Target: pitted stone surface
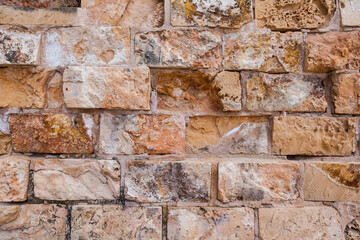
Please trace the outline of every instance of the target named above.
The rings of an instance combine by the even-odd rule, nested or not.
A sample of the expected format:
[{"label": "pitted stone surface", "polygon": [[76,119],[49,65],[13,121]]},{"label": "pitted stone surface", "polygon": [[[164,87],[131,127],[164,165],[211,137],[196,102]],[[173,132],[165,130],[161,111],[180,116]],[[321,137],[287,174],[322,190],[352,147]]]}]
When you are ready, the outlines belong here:
[{"label": "pitted stone surface", "polygon": [[339,1],[341,16],[341,22],[342,26],[352,26],[350,27],[360,26],[360,1],[358,0],[341,0]]},{"label": "pitted stone surface", "polygon": [[80,5],[80,0],[31,0],[2,0],[3,4],[7,6],[20,7],[42,8],[52,8],[71,7],[79,7]]},{"label": "pitted stone surface", "polygon": [[335,113],[340,114],[360,114],[360,73],[356,72],[357,73],[345,73],[335,74],[332,79],[333,83],[333,96],[335,109]]},{"label": "pitted stone surface", "polygon": [[360,239],[360,217],[358,217],[348,224],[347,225],[345,231],[345,239],[348,240],[355,240]]}]

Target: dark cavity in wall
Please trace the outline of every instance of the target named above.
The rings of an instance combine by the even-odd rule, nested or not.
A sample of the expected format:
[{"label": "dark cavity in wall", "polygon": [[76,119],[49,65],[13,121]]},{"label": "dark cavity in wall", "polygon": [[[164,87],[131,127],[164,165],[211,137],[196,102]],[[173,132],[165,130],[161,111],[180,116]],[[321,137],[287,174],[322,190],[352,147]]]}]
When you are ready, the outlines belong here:
[{"label": "dark cavity in wall", "polygon": [[[41,8],[55,8],[74,7],[80,7],[81,5],[81,0],[2,0],[2,4],[6,6],[19,7]],[[0,4],[1,2],[1,0],[0,0]]]}]

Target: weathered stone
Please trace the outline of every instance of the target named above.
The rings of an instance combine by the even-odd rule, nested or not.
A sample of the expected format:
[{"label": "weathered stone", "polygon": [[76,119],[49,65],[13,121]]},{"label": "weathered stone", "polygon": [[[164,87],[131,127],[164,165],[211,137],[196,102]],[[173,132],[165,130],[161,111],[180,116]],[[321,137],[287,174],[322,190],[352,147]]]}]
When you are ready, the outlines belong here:
[{"label": "weathered stone", "polygon": [[20,239],[24,240],[43,239],[65,239],[66,231],[66,219],[67,211],[64,206],[54,205],[33,204],[33,205],[28,204],[26,205],[14,205],[0,206],[0,235],[2,240],[7,240]]},{"label": "weathered stone", "polygon": [[39,33],[34,33],[24,27],[18,27],[15,26],[11,27],[0,27],[0,65],[37,65],[39,61],[40,46],[41,34]]},{"label": "weathered stone", "polygon": [[12,115],[10,121],[11,137],[14,150],[18,152],[53,153],[79,153],[88,154],[93,152],[93,136],[94,120],[92,116],[83,114],[82,115],[50,114],[45,114],[41,115]]},{"label": "weathered stone", "polygon": [[170,162],[148,161],[133,161],[127,163],[127,167],[125,177],[125,199],[140,202],[176,202],[180,201],[185,202],[205,202],[209,200],[210,196],[211,168],[211,163],[187,162]]},{"label": "weathered stone", "polygon": [[63,84],[63,75],[59,72],[55,72],[55,73],[48,85],[48,90],[47,94],[48,98],[47,108],[52,109],[57,109],[61,108],[62,104],[64,103]]},{"label": "weathered stone", "polygon": [[360,73],[349,73],[335,74],[332,79],[333,83],[333,97],[335,109],[335,113],[340,114],[360,114]]},{"label": "weathered stone", "polygon": [[355,143],[356,119],[352,118],[341,118],[319,117],[308,117],[282,116],[280,117],[274,117],[273,130],[273,149],[276,154],[287,155],[351,155],[351,153],[355,151]]},{"label": "weathered stone", "polygon": [[83,206],[79,205],[72,207],[71,218],[71,239],[75,240],[86,239],[156,239],[160,240],[162,237],[162,211],[161,207],[128,207],[124,208],[120,206],[112,205],[106,205],[102,206],[96,205],[91,205]]},{"label": "weathered stone", "polygon": [[120,116],[103,115],[100,124],[100,139],[99,146],[100,152],[107,154],[142,154],[146,153],[151,154],[182,153],[185,151],[185,120],[183,116],[155,115],[118,115]]},{"label": "weathered stone", "polygon": [[257,0],[255,7],[255,14],[257,21],[257,26],[261,28],[265,27],[276,30],[296,30],[304,28],[312,29],[321,27],[330,22],[330,18],[336,8],[336,4],[335,0],[323,0],[319,1],[305,0]]},{"label": "weathered stone", "polygon": [[2,158],[0,161],[0,202],[19,202],[27,200],[27,190],[29,178],[29,160],[24,159],[10,158]]},{"label": "weathered stone", "polygon": [[314,239],[318,240],[323,239],[336,240],[343,239],[343,235],[341,230],[340,219],[339,215],[334,208],[328,207],[306,207],[302,208],[259,208],[259,226],[260,238],[265,240],[270,239]]},{"label": "weathered stone", "polygon": [[130,55],[130,33],[129,28],[117,27],[108,27],[95,26],[91,27],[53,28],[46,33],[44,60],[49,67],[53,67],[79,64],[92,65],[109,65],[124,64],[128,63]]},{"label": "weathered stone", "polygon": [[340,0],[341,23],[343,27],[344,26],[360,26],[360,1],[356,0]]},{"label": "weathered stone", "polygon": [[221,202],[242,201],[286,201],[298,199],[300,195],[298,189],[300,181],[300,167],[298,163],[284,162],[255,162],[252,159],[251,162],[223,162],[219,163],[218,182],[218,197]]},{"label": "weathered stone", "polygon": [[9,151],[10,147],[11,139],[9,135],[6,135],[0,132],[0,154],[7,154]]},{"label": "weathered stone", "polygon": [[360,239],[360,217],[359,217],[355,219],[346,226],[345,233],[345,239],[348,240],[356,240]]},{"label": "weathered stone", "polygon": [[250,154],[259,154],[268,152],[267,125],[267,117],[245,117],[225,116],[221,117],[209,116],[200,116],[198,117],[191,117],[187,127],[187,150],[195,153],[199,152],[212,153],[237,154],[243,153]]},{"label": "weathered stone", "polygon": [[232,0],[228,1],[214,0],[207,1],[199,0],[171,0],[171,22],[173,26],[204,26],[217,27],[238,28],[252,20],[252,2],[248,0]]},{"label": "weathered stone", "polygon": [[221,55],[222,41],[220,32],[216,31],[212,31],[189,29],[172,29],[163,31],[143,33],[137,34],[135,37],[135,48],[136,60],[138,64],[146,64],[154,67],[158,66],[163,67],[180,67],[203,68],[219,68],[221,65]]},{"label": "weathered stone", "polygon": [[312,72],[327,72],[335,70],[356,70],[360,68],[360,58],[358,57],[360,54],[360,31],[354,31],[350,32],[331,32],[320,34],[311,34],[306,37],[306,43],[305,70]]},{"label": "weathered stone", "polygon": [[247,75],[247,101],[246,105],[248,110],[253,111],[285,111],[308,112],[324,112],[327,106],[327,102],[325,96],[325,90],[322,78],[315,76],[288,74],[274,74],[255,73]]},{"label": "weathered stone", "polygon": [[37,198],[49,200],[97,200],[99,199],[114,200],[120,197],[120,165],[117,161],[109,160],[91,160],[75,159],[71,160],[67,159],[62,160],[52,159],[34,161],[32,169],[34,173],[33,177],[34,181],[34,193]]},{"label": "weathered stone", "polygon": [[217,73],[214,71],[208,71],[200,70],[196,71],[186,70],[162,70],[156,73],[157,97],[157,107],[159,110],[183,112],[218,112],[221,107],[219,106],[218,99],[211,89],[211,82]]},{"label": "weathered stone", "polygon": [[52,8],[71,7],[79,7],[80,5],[80,0],[31,0],[2,0],[3,4],[7,6],[20,7],[40,8]]},{"label": "weathered stone", "polygon": [[167,228],[168,230],[168,239],[202,239],[206,240],[215,239],[243,239],[254,240],[254,214],[253,210],[245,208],[215,208],[211,207],[203,208],[197,208],[193,207],[191,208],[170,208],[168,218]]},{"label": "weathered stone", "polygon": [[342,202],[352,201],[355,202],[360,202],[360,163],[332,163],[314,162],[312,163],[307,163],[305,166],[304,189],[305,200],[337,201]]},{"label": "weathered stone", "polygon": [[226,70],[253,70],[272,73],[281,72],[299,72],[301,52],[301,47],[303,40],[303,34],[298,32],[278,33],[271,33],[267,31],[261,31],[257,32],[242,32],[230,33],[225,35],[224,52],[224,56],[223,65]]},{"label": "weathered stone", "polygon": [[93,108],[116,109],[143,110],[150,110],[150,94],[151,90],[149,74],[150,71],[147,67],[139,68],[100,67],[68,67],[64,73],[64,81],[63,88],[65,105],[69,108]]},{"label": "weathered stone", "polygon": [[218,74],[212,83],[213,90],[214,89],[215,89],[221,101],[221,103],[223,107],[223,111],[240,111],[241,109],[241,93],[242,91],[240,83],[240,74],[237,72],[231,72],[225,71]]}]

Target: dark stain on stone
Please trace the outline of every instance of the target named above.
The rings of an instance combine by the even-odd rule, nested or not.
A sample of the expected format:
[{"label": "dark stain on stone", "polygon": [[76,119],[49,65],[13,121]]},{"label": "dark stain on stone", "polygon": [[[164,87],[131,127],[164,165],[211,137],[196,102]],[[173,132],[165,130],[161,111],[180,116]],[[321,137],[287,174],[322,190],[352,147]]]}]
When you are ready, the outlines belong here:
[{"label": "dark stain on stone", "polygon": [[316,166],[326,172],[332,179],[340,184],[350,187],[355,188],[360,188],[360,164],[346,164],[346,165],[335,163],[317,163]]},{"label": "dark stain on stone", "polygon": [[25,11],[28,12],[37,11],[38,9],[37,8],[29,7],[11,7],[15,10]]},{"label": "dark stain on stone", "polygon": [[78,9],[77,7],[62,7],[58,8],[49,8],[49,10],[62,12],[67,13],[76,13]]}]

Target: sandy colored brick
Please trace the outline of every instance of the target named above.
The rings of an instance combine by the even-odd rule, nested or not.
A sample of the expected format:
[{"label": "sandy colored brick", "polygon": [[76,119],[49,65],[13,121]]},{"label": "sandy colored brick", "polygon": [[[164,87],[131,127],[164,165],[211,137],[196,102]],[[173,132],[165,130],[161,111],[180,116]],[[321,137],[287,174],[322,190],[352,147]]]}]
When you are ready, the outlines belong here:
[{"label": "sandy colored brick", "polygon": [[254,214],[253,210],[245,208],[217,208],[213,207],[199,208],[193,207],[191,208],[170,208],[168,218],[167,228],[168,230],[168,239],[172,240],[189,239],[202,239],[206,240],[215,239],[235,239],[254,240]]},{"label": "sandy colored brick", "polygon": [[341,19],[341,25],[344,26],[348,26],[353,27],[360,26],[360,1],[358,0],[340,0],[339,2],[340,7]]},{"label": "sandy colored brick", "polygon": [[328,207],[305,207],[301,208],[259,208],[259,230],[261,239],[265,240],[274,239],[311,239],[318,240],[323,239],[336,240],[343,239],[343,235],[340,223],[340,217],[338,213],[334,208]]},{"label": "sandy colored brick", "polygon": [[89,154],[93,152],[93,131],[95,127],[94,119],[91,115],[81,114],[53,114],[31,115],[27,115],[12,115],[10,121],[11,137],[13,146],[15,151],[20,152],[47,153],[76,153]]},{"label": "sandy colored brick", "polygon": [[300,197],[299,189],[300,179],[300,166],[298,163],[284,162],[262,162],[251,160],[244,162],[223,162],[219,163],[218,178],[218,197],[221,202],[244,201],[286,201],[295,200]]},{"label": "sandy colored brick", "polygon": [[64,102],[63,85],[63,75],[62,73],[57,71],[51,80],[48,85],[47,96],[48,96],[47,107],[49,109],[60,109]]},{"label": "sandy colored brick", "polygon": [[147,239],[162,240],[162,212],[161,207],[123,207],[115,205],[87,205],[83,206],[80,205],[72,207],[71,218],[71,239],[75,240],[88,239]]},{"label": "sandy colored brick", "polygon": [[7,240],[20,239],[25,240],[42,239],[65,240],[66,230],[66,223],[67,211],[65,206],[57,205],[27,204],[25,205],[12,205],[0,206],[0,235],[2,240]]},{"label": "sandy colored brick", "polygon": [[295,72],[299,72],[301,63],[301,46],[303,42],[303,34],[299,32],[293,32],[283,33],[263,31],[258,31],[256,32],[238,32],[225,34],[224,39],[224,56],[223,65],[226,70],[250,70],[274,73]]},{"label": "sandy colored brick", "polygon": [[19,202],[27,200],[27,191],[29,179],[29,160],[25,159],[10,157],[0,158],[0,202]]},{"label": "sandy colored brick", "polygon": [[234,154],[239,154],[243,153],[248,154],[260,154],[268,152],[267,123],[267,117],[248,117],[226,116],[219,117],[213,116],[199,116],[197,117],[190,117],[190,120],[187,126],[186,134],[187,138],[187,151],[193,153],[211,153]]},{"label": "sandy colored brick", "polygon": [[248,0],[232,0],[228,1],[216,0],[205,1],[201,0],[171,0],[171,24],[174,26],[204,26],[215,27],[238,28],[252,20],[252,2]]},{"label": "sandy colored brick", "polygon": [[52,28],[46,32],[46,38],[44,46],[43,57],[44,64],[50,67],[55,67],[71,65],[92,65],[96,66],[101,65],[118,65],[128,63],[130,56],[130,31],[128,27],[87,26],[86,27]]},{"label": "sandy colored brick", "polygon": [[356,119],[352,118],[310,117],[280,116],[282,117],[274,117],[272,139],[273,137],[273,150],[276,154],[285,155],[351,155],[355,150],[355,145]]},{"label": "sandy colored brick", "polygon": [[31,0],[2,0],[3,4],[7,6],[20,7],[39,8],[53,8],[72,7],[79,7],[80,5],[80,0]]},{"label": "sandy colored brick", "polygon": [[154,67],[178,67],[201,68],[220,68],[221,64],[221,57],[222,41],[220,31],[197,30],[193,29],[172,29],[170,30],[159,31],[144,33],[140,33],[135,36],[135,48],[136,62],[139,64],[145,64]]},{"label": "sandy colored brick", "polygon": [[34,196],[40,199],[51,200],[117,200],[120,196],[120,165],[117,161],[111,160],[61,159],[46,159],[44,160],[36,160],[32,162],[34,189]]},{"label": "sandy colored brick", "polygon": [[187,162],[140,161],[139,161],[132,161],[127,163],[125,178],[125,198],[132,201],[141,202],[205,202],[209,201],[210,195],[211,167],[211,163]]},{"label": "sandy colored brick", "polygon": [[325,112],[327,106],[327,102],[325,97],[324,78],[306,75],[283,74],[248,73],[244,78],[247,83],[247,101],[246,106],[249,111],[284,111],[307,112]]},{"label": "sandy colored brick", "polygon": [[9,135],[6,135],[0,132],[0,154],[6,154],[8,153],[10,149],[11,139]]},{"label": "sandy colored brick", "polygon": [[151,154],[179,154],[185,152],[185,121],[184,116],[154,115],[121,115],[115,116],[106,114],[102,116],[100,126],[100,133],[99,148],[100,152],[107,154],[142,154],[146,153]]},{"label": "sandy colored brick", "polygon": [[64,73],[64,81],[63,88],[65,105],[69,108],[90,108],[117,109],[140,110],[150,110],[150,95],[151,89],[149,76],[150,72],[147,67],[128,68],[110,67],[68,67]]},{"label": "sandy colored brick", "polygon": [[331,32],[319,34],[308,34],[306,40],[305,70],[311,72],[328,72],[336,70],[357,70],[360,66],[360,58],[358,57],[360,54],[360,31],[350,31],[348,32]]},{"label": "sandy colored brick", "polygon": [[332,79],[333,83],[333,97],[335,109],[335,113],[340,114],[360,114],[360,73],[355,72],[353,73],[345,73],[335,74]]}]

